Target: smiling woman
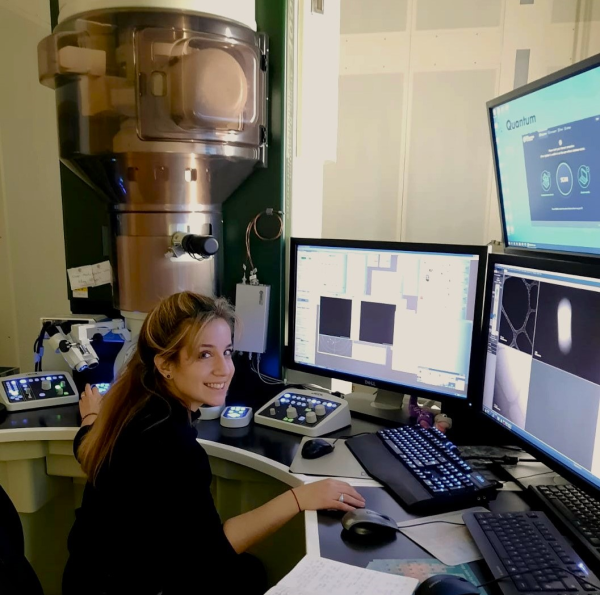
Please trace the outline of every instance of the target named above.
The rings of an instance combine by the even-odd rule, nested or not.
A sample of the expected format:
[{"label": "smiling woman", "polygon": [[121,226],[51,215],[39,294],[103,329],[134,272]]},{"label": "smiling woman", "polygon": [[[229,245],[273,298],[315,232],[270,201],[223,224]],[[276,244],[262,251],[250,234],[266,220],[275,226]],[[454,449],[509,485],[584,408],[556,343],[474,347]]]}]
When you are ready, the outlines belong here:
[{"label": "smiling woman", "polygon": [[[104,398],[88,385],[80,403],[83,425],[74,442],[74,450],[89,480],[68,543],[70,556],[63,578],[63,595],[114,595],[123,593],[176,594],[213,591],[211,586],[218,577],[226,576],[232,593],[258,594],[266,591],[265,576],[259,561],[242,552],[284,525],[300,511],[333,508],[347,511],[364,506],[364,499],[349,484],[331,479],[304,485],[286,492],[262,506],[221,523],[210,490],[212,476],[206,452],[199,443],[192,423],[201,405],[223,405],[234,371],[232,356],[233,310],[227,301],[185,292],[164,299],[147,317],[140,332],[136,354]],[[228,570],[234,566],[237,572],[234,577]],[[199,577],[206,577],[203,586]]]}]

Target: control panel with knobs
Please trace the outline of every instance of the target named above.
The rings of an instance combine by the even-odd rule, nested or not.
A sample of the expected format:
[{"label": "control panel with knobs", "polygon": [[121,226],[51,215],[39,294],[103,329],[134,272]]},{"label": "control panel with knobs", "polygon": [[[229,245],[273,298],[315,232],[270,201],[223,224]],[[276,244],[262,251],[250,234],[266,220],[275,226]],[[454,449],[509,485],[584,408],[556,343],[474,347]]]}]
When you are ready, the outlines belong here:
[{"label": "control panel with knobs", "polygon": [[0,378],[0,402],[4,404],[9,411],[17,411],[77,403],[79,399],[79,394],[76,386],[70,374],[62,371],[58,372],[45,372],[24,373]]},{"label": "control panel with knobs", "polygon": [[349,425],[351,421],[348,403],[343,399],[320,391],[300,389],[283,390],[255,413],[254,420],[258,424],[276,428],[306,436],[314,437],[324,435],[338,430]]}]

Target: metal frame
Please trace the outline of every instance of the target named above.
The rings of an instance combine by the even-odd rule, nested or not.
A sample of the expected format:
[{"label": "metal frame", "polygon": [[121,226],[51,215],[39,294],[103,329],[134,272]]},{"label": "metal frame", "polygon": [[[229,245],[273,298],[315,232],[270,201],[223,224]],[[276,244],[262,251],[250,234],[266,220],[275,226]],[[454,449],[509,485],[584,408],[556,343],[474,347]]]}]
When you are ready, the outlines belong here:
[{"label": "metal frame", "polygon": [[600,254],[596,255],[584,252],[564,251],[541,248],[514,248],[508,246],[508,237],[502,190],[499,171],[499,162],[496,147],[496,138],[493,120],[493,109],[508,102],[522,97],[549,86],[600,66],[600,53],[525,85],[493,99],[486,103],[494,168],[494,174],[496,185],[505,251],[512,254],[530,254],[538,252],[549,258],[558,258],[566,260],[574,260],[581,261],[581,254],[590,261],[599,261]]},{"label": "metal frame", "polygon": [[494,268],[496,264],[528,268],[550,272],[588,277],[600,280],[600,267],[587,264],[541,258],[532,256],[492,254],[489,259],[486,280],[486,287],[483,311],[483,330],[481,334],[481,355],[478,366],[481,371],[481,381],[477,391],[477,400],[473,402],[477,418],[500,428],[502,433],[514,443],[535,455],[538,460],[565,477],[574,484],[590,493],[596,497],[600,496],[600,489],[586,479],[569,469],[565,465],[530,442],[507,429],[501,424],[483,412],[483,396],[487,358],[487,348],[489,336],[489,320],[492,300]]},{"label": "metal frame", "polygon": [[[488,252],[487,247],[481,246],[410,243],[375,241],[290,238],[290,280],[288,330],[288,348],[285,354],[285,364],[288,368],[322,376],[331,377],[366,385],[370,387],[408,394],[457,404],[473,402],[474,392],[479,386],[477,363],[479,362],[479,351],[481,332],[482,309],[485,273]],[[327,370],[314,366],[294,362],[297,249],[301,246],[320,246],[336,248],[351,248],[375,250],[391,250],[403,252],[414,252],[460,254],[470,254],[479,256],[478,274],[475,301],[474,320],[468,380],[466,397],[458,397],[419,388],[332,370]]]}]

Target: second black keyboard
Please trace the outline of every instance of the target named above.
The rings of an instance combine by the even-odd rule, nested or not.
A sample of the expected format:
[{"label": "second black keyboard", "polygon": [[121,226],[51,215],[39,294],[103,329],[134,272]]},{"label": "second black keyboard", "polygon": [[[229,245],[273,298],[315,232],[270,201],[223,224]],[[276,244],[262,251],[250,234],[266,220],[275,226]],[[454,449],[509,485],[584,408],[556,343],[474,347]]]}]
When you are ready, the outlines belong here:
[{"label": "second black keyboard", "polygon": [[534,493],[552,517],[559,521],[565,530],[583,547],[582,554],[593,564],[600,563],[600,502],[573,485],[546,485],[530,486],[530,491]]},{"label": "second black keyboard", "polygon": [[598,585],[597,579],[587,568],[584,563],[549,520],[544,513],[531,511],[511,513],[464,513],[463,519],[490,570],[495,578],[510,576],[504,580],[499,580],[498,584],[504,595],[518,595],[550,593],[557,595],[577,594],[598,595],[600,591],[585,581],[589,581],[594,585]]}]

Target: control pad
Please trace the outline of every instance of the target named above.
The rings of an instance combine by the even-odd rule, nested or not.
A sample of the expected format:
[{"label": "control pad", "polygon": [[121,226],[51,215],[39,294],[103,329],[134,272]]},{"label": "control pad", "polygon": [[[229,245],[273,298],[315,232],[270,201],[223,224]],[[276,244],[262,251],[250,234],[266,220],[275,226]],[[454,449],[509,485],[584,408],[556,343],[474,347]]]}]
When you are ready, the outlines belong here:
[{"label": "control pad", "polygon": [[335,431],[350,424],[350,415],[348,405],[345,400],[320,391],[300,389],[283,391],[266,404],[256,413],[255,418],[256,423],[273,427],[308,436],[316,436]]}]

